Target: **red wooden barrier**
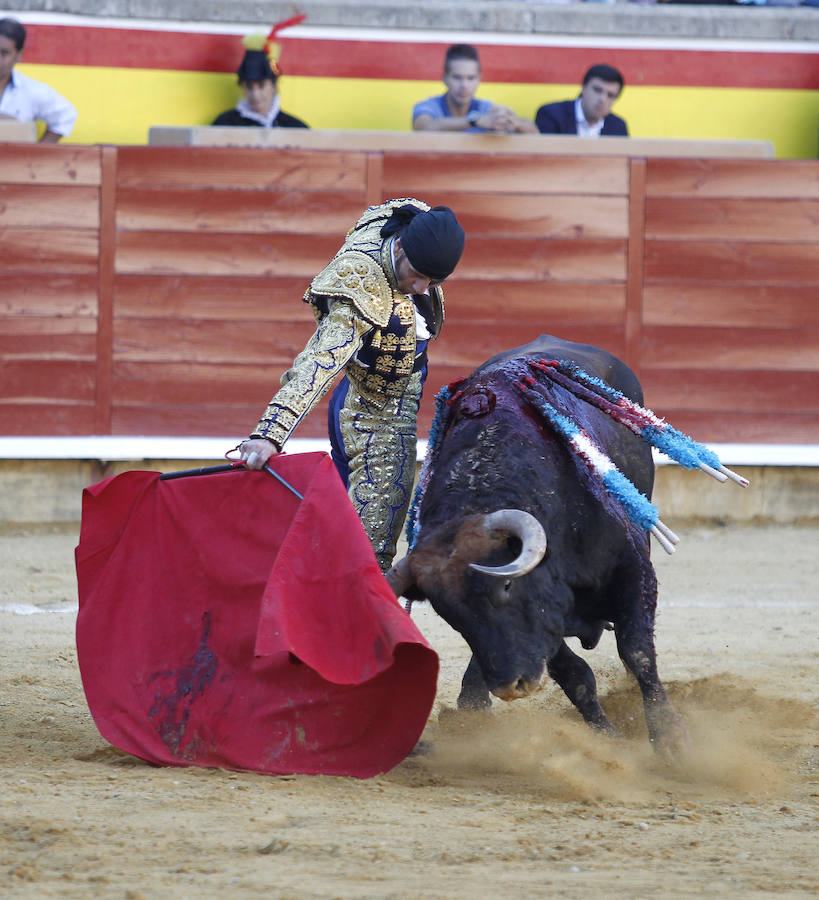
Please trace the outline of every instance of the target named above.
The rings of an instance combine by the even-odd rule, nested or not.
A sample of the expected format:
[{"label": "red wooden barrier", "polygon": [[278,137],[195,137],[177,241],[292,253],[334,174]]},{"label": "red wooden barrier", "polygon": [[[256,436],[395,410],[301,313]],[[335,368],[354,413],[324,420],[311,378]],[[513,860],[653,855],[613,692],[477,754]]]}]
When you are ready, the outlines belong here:
[{"label": "red wooden barrier", "polygon": [[647,397],[677,426],[711,440],[816,443],[819,439],[819,319],[815,303],[819,292],[819,164],[807,161],[655,160],[647,160],[641,374]]},{"label": "red wooden barrier", "polygon": [[[628,361],[643,379],[648,404],[682,429],[705,441],[819,442],[819,164],[812,161],[566,157],[515,154],[180,147],[56,147],[0,145],[0,433],[46,435],[117,434],[244,435],[253,427],[283,372],[313,330],[312,315],[299,300],[309,280],[338,248],[346,231],[366,206],[391,196],[413,196],[454,207],[468,233],[464,259],[447,286],[447,325],[433,349],[420,431],[427,431],[435,390],[497,352],[546,332],[608,348]],[[299,436],[325,436],[325,418],[318,410],[301,425]]]}]

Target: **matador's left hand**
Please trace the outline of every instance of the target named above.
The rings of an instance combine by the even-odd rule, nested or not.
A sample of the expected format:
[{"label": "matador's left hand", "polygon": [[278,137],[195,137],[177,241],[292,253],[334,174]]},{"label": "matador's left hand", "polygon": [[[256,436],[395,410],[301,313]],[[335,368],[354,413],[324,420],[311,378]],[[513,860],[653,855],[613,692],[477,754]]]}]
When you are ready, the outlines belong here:
[{"label": "matador's left hand", "polygon": [[252,438],[242,442],[239,447],[240,457],[247,467],[253,469],[262,469],[266,464],[271,456],[276,455],[278,451],[274,444],[265,438]]}]

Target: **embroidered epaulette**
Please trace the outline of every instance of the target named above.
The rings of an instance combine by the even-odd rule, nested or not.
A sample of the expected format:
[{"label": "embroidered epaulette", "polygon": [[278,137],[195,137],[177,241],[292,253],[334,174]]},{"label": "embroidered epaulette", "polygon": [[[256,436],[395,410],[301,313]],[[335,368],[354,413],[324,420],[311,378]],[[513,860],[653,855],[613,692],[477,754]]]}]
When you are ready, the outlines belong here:
[{"label": "embroidered epaulette", "polygon": [[364,212],[355,225],[348,233],[346,243],[355,243],[360,239],[358,233],[369,230],[373,224],[378,224],[378,230],[397,208],[407,204],[412,205],[425,212],[430,210],[429,205],[419,200],[412,198],[400,198],[390,200],[383,204],[370,207]]},{"label": "embroidered epaulette", "polygon": [[378,262],[364,252],[353,250],[346,250],[335,257],[311,282],[310,292],[315,295],[342,297],[350,300],[363,318],[379,327],[387,327],[393,308],[393,293],[386,276]]}]

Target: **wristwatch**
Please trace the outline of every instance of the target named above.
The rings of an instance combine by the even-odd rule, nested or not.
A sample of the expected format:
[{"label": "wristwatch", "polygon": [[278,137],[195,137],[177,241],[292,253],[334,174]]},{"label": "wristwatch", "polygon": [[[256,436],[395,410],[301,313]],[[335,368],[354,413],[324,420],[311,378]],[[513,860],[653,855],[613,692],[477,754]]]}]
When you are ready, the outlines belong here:
[{"label": "wristwatch", "polygon": [[482,113],[477,110],[471,110],[466,116],[467,121],[470,127],[476,125],[478,119],[481,117]]}]

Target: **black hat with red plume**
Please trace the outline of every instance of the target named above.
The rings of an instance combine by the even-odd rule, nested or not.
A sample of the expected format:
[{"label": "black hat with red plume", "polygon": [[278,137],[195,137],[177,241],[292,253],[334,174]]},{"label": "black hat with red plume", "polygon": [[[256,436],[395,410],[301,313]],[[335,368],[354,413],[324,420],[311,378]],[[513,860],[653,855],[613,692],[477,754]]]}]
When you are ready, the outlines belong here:
[{"label": "black hat with red plume", "polygon": [[281,72],[281,68],[279,64],[280,46],[275,42],[276,35],[285,28],[298,24],[306,19],[306,15],[302,14],[286,20],[276,23],[268,34],[254,33],[247,36],[242,40],[246,50],[237,72],[239,82],[260,82],[270,79],[275,83]]}]

